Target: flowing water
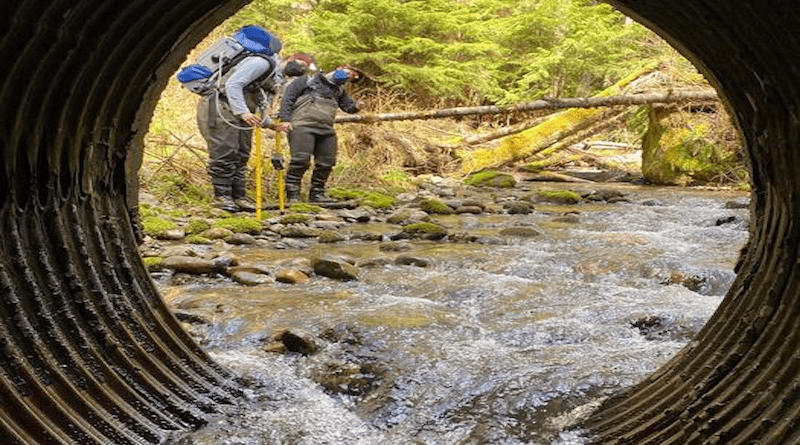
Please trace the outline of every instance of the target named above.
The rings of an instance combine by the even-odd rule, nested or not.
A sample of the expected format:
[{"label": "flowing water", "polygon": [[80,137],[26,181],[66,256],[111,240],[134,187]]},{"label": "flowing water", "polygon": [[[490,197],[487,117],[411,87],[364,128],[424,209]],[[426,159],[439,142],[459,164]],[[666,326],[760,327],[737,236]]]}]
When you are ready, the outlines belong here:
[{"label": "flowing water", "polygon": [[[427,266],[386,264],[361,267],[359,280],[343,282],[317,277],[304,284],[181,286],[161,284],[166,300],[178,311],[195,314],[204,322],[186,325],[212,357],[249,381],[248,398],[202,430],[174,439],[179,444],[315,444],[429,444],[583,444],[582,432],[569,428],[608,396],[643,379],[667,361],[697,333],[718,306],[734,277],[733,267],[748,236],[749,210],[725,205],[731,201],[748,202],[745,193],[622,186],[630,202],[585,204],[576,207],[538,206],[534,214],[452,216],[435,218],[454,232],[478,235],[480,243],[413,241],[406,252],[382,252],[379,247],[388,243],[349,242],[294,250],[243,249],[237,252],[245,262],[275,263],[282,259],[335,253],[358,260],[403,255],[427,262]],[[274,353],[272,339],[282,331],[285,345],[302,338],[294,352]],[[501,235],[499,230],[510,227],[536,228],[540,236],[514,237]],[[357,230],[387,230],[378,224]]]}]

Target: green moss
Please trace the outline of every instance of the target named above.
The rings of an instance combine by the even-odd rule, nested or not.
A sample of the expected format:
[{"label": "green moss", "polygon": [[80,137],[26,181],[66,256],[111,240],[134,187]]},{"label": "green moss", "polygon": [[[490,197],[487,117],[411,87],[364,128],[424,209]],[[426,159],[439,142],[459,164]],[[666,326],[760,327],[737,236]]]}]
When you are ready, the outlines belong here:
[{"label": "green moss", "polygon": [[339,200],[348,200],[359,199],[363,198],[366,194],[366,192],[360,190],[343,188],[344,187],[335,187],[330,189],[329,189],[327,193],[331,198]]},{"label": "green moss", "polygon": [[512,188],[516,185],[516,181],[511,175],[495,171],[483,171],[469,175],[464,181],[465,184],[473,186],[482,187]]},{"label": "green moss", "polygon": [[393,206],[395,202],[395,198],[388,194],[377,191],[366,191],[355,189],[349,189],[341,187],[337,187],[329,190],[328,195],[332,198],[345,201],[348,200],[357,200],[359,204],[371,207],[377,209],[389,208]]},{"label": "green moss", "polygon": [[406,171],[398,169],[391,169],[385,172],[384,172],[381,178],[383,181],[397,183],[406,183],[410,181],[410,177]]},{"label": "green moss", "polygon": [[144,234],[154,237],[159,237],[169,230],[175,229],[178,227],[175,223],[156,216],[150,216],[142,218],[142,226]]},{"label": "green moss", "polygon": [[311,217],[307,214],[299,213],[291,213],[293,214],[288,214],[284,216],[280,219],[280,224],[290,224],[305,223],[309,221]]},{"label": "green moss", "polygon": [[257,219],[246,217],[232,217],[230,218],[224,218],[216,221],[213,225],[213,227],[220,228],[224,228],[230,230],[235,233],[256,233],[261,231],[262,227],[261,223]]},{"label": "green moss", "polygon": [[454,213],[452,209],[447,205],[440,201],[436,199],[424,199],[419,203],[421,210],[422,210],[430,214],[441,214],[448,215]]},{"label": "green moss", "polygon": [[548,201],[560,203],[575,204],[581,201],[581,195],[576,192],[569,190],[541,190],[536,193],[537,197]]},{"label": "green moss", "polygon": [[391,196],[378,192],[368,192],[361,203],[361,204],[377,209],[389,208],[393,206],[395,202],[395,198]]},{"label": "green moss", "polygon": [[400,224],[404,221],[408,220],[410,216],[410,212],[406,209],[399,211],[387,218],[387,223],[394,224]]},{"label": "green moss", "polygon": [[147,257],[143,258],[143,262],[146,267],[150,270],[156,270],[160,268],[162,263],[164,262],[164,258],[159,256],[152,257]]},{"label": "green moss", "polygon": [[185,243],[192,244],[196,244],[203,245],[212,244],[213,241],[208,238],[205,237],[198,234],[194,234],[187,236],[184,241]]},{"label": "green moss", "polygon": [[140,205],[139,206],[139,214],[141,218],[152,217],[157,216],[158,214],[157,210],[149,206],[151,205],[146,204],[142,204]]},{"label": "green moss", "polygon": [[700,184],[723,180],[738,182],[742,179],[735,173],[742,162],[742,156],[737,146],[731,146],[727,141],[731,138],[724,134],[719,134],[718,123],[708,121],[708,117],[700,113],[686,116],[673,110],[651,107],[648,112],[649,126],[643,140],[642,169],[643,176],[654,183],[683,185],[690,184]]},{"label": "green moss", "polygon": [[212,224],[208,220],[204,219],[197,218],[193,218],[189,220],[184,228],[186,234],[188,235],[200,233],[212,227]]},{"label": "green moss", "polygon": [[435,235],[446,234],[446,229],[438,224],[427,222],[420,222],[407,225],[403,229],[404,232],[414,234],[420,234]]}]

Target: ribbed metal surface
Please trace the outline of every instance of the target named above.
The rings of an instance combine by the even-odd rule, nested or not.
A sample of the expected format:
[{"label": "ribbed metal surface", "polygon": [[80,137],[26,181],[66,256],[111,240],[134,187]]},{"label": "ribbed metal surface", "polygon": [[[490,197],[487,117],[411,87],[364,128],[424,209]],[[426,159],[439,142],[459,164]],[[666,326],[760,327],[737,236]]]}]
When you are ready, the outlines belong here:
[{"label": "ribbed metal surface", "polygon": [[700,66],[704,67],[732,108],[740,126],[752,160],[755,189],[750,244],[731,292],[694,342],[647,381],[607,402],[589,424],[596,434],[597,444],[800,444],[800,276],[798,270],[800,190],[800,122],[797,115],[800,104],[800,42],[795,31],[800,23],[796,1],[736,2],[718,0],[674,2],[623,0],[616,2],[666,34]]},{"label": "ribbed metal surface", "polygon": [[[219,411],[219,405],[234,403],[242,395],[234,377],[211,361],[183,331],[162,302],[139,258],[129,211],[136,203],[126,201],[141,153],[140,142],[155,99],[180,58],[211,26],[231,13],[215,3],[128,1],[13,1],[2,6],[0,56],[0,145],[5,163],[0,169],[0,409],[0,444],[163,444],[171,431],[194,428]],[[207,29],[183,35],[192,22],[198,22]]]},{"label": "ribbed metal surface", "polygon": [[[5,161],[0,173],[0,440],[4,444],[155,444],[164,442],[171,431],[200,426],[224,404],[234,403],[241,394],[234,377],[211,361],[181,329],[162,302],[139,259],[130,214],[135,205],[135,173],[141,158],[141,140],[160,91],[195,42],[246,1],[131,0],[5,1],[0,19],[0,148]],[[615,4],[658,31],[703,68],[731,108],[744,137],[753,163],[754,195],[751,243],[732,291],[696,341],[645,382],[607,402],[587,424],[600,444],[800,444],[800,300],[800,276],[797,269],[800,225],[794,223],[800,211],[800,112],[800,43],[796,34],[800,21],[794,1],[665,0],[614,0]]]}]

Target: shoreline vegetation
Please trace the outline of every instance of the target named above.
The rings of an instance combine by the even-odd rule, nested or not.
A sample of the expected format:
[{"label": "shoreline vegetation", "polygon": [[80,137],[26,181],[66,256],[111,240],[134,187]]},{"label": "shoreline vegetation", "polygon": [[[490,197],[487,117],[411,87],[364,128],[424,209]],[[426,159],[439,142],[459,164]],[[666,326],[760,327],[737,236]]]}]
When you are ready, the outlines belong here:
[{"label": "shoreline vegetation", "polygon": [[[284,42],[284,54],[300,51],[315,54],[322,70],[346,60],[364,72],[364,80],[348,87],[352,96],[366,100],[368,108],[356,116],[338,116],[339,160],[329,183],[331,187],[390,196],[416,189],[415,178],[426,174],[462,181],[477,173],[494,172],[515,175],[537,175],[552,180],[593,181],[564,173],[581,170],[604,171],[607,177],[633,176],[648,184],[750,188],[742,141],[725,109],[706,80],[687,60],[649,31],[608,6],[581,0],[541,0],[533,10],[511,11],[503,2],[457,2],[438,0],[413,8],[403,3],[324,0],[312,8],[297,4],[280,6],[256,0],[217,28],[187,56],[187,61],[223,35],[246,23],[258,23],[276,30]],[[182,88],[172,76],[154,113],[145,143],[145,154],[139,180],[142,191],[171,206],[197,207],[211,203],[211,186],[206,173],[207,151],[194,119],[198,96]],[[277,203],[277,174],[268,159],[277,151],[285,156],[289,147],[276,147],[273,131],[262,131],[264,159],[251,158],[247,193],[256,197],[256,162],[263,162],[262,195],[266,203]],[[393,12],[397,26],[386,23],[378,12],[384,7]],[[513,20],[527,20],[525,36],[511,26]],[[487,27],[487,20],[503,27]]]}]

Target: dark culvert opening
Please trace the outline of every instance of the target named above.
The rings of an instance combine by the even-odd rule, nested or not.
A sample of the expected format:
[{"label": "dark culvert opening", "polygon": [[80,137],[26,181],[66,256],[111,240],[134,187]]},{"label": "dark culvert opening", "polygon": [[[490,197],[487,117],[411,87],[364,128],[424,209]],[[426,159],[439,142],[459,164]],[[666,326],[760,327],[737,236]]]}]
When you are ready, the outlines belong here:
[{"label": "dark culvert opening", "polygon": [[[0,50],[5,68],[0,75],[0,134],[5,161],[0,178],[4,192],[0,204],[0,282],[3,298],[0,308],[0,437],[8,444],[154,444],[164,442],[172,431],[196,428],[242,395],[235,376],[218,366],[184,333],[155,290],[138,256],[132,213],[136,206],[136,173],[141,160],[142,140],[159,94],[186,54],[214,27],[247,2],[133,0],[129,2],[22,0],[5,5]],[[696,64],[717,88],[738,124],[752,164],[753,195],[751,240],[730,293],[694,341],[651,377],[605,403],[587,423],[597,443],[643,444],[736,443],[783,444],[800,442],[799,353],[797,253],[800,229],[793,221],[800,208],[797,147],[800,142],[798,40],[794,35],[800,16],[793,2],[697,0],[653,1],[618,0],[611,3],[662,35]]]}]

